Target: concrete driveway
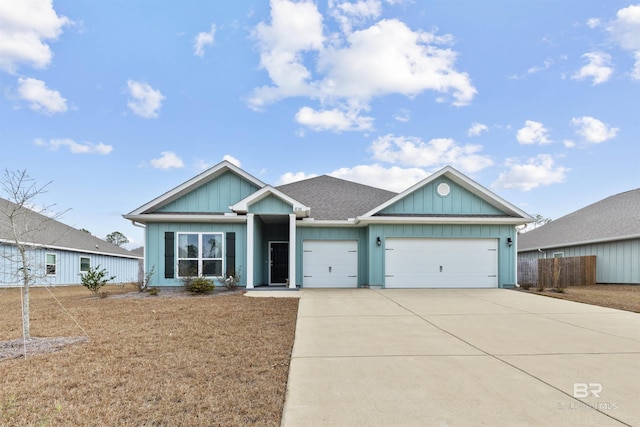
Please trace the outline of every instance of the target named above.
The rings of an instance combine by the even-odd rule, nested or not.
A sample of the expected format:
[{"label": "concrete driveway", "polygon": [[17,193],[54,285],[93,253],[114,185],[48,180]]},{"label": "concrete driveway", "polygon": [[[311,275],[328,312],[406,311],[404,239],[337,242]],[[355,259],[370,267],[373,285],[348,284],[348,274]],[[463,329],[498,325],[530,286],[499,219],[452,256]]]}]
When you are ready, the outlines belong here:
[{"label": "concrete driveway", "polygon": [[282,425],[287,426],[396,426],[561,425],[565,426],[640,425],[640,314],[575,303],[502,289],[410,290],[339,289],[335,290],[302,290],[294,294],[301,297]]}]

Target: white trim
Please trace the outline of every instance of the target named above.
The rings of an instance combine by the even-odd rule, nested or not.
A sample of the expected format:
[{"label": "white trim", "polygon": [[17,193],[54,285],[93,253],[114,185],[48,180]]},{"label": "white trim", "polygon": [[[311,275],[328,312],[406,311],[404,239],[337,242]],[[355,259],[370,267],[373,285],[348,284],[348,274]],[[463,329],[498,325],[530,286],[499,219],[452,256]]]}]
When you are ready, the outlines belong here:
[{"label": "white trim", "polygon": [[541,246],[534,246],[526,248],[518,249],[518,253],[530,252],[534,252],[542,250],[550,250],[558,248],[567,248],[592,244],[608,243],[636,239],[640,238],[640,234],[636,235],[633,235],[614,237],[575,242],[568,242],[549,245]]},{"label": "white trim", "polygon": [[[197,261],[197,277],[201,276],[209,278],[221,277],[219,276],[212,275],[205,276],[203,271],[204,265],[204,261],[221,261],[221,276],[224,276],[226,271],[226,254],[225,233],[218,231],[179,231],[175,233],[175,246],[174,250],[175,256],[175,265],[174,267],[176,272],[175,277],[179,279],[189,276],[180,276],[180,261]],[[180,235],[198,235],[198,254],[196,258],[180,257]],[[220,236],[220,257],[208,258],[203,257],[204,247],[203,235],[216,235]]]},{"label": "white trim", "polygon": [[125,215],[125,219],[129,216],[134,217],[148,211],[156,209],[186,194],[195,188],[219,176],[228,171],[231,171],[257,186],[263,188],[266,184],[229,162],[225,160],[178,186],[147,203],[132,211],[129,215]]},{"label": "white trim", "polygon": [[136,221],[141,223],[154,222],[185,222],[198,223],[203,222],[207,223],[212,222],[242,223],[246,222],[246,217],[232,214],[226,214],[222,215],[218,214],[154,214],[124,215],[123,217],[132,221]]},{"label": "white trim", "polygon": [[471,216],[467,217],[461,216],[440,216],[436,217],[414,216],[409,217],[405,216],[396,216],[380,217],[377,216],[373,217],[358,217],[357,224],[365,225],[378,223],[397,224],[449,224],[453,223],[458,224],[470,224],[474,225],[489,224],[498,224],[515,225],[527,223],[530,221],[524,218],[508,217],[477,217]]},{"label": "white trim", "polygon": [[297,239],[296,234],[296,214],[290,214],[289,217],[289,288],[296,288],[296,263],[297,259],[296,248],[296,243]]},{"label": "white trim", "polygon": [[[68,252],[72,252],[80,254],[88,254],[97,255],[110,256],[118,258],[127,258],[139,260],[145,258],[133,254],[129,255],[125,254],[119,254],[107,252],[95,251],[78,248],[66,247],[62,246],[39,244],[40,243],[18,242],[18,244],[33,247],[33,248],[47,250],[47,249],[54,250],[59,250]],[[5,244],[9,246],[15,246],[16,242],[4,239],[0,239],[0,244]]]},{"label": "white trim", "polygon": [[246,250],[247,266],[246,289],[254,289],[254,246],[255,242],[254,235],[255,230],[254,225],[254,213],[247,213],[247,239]]}]

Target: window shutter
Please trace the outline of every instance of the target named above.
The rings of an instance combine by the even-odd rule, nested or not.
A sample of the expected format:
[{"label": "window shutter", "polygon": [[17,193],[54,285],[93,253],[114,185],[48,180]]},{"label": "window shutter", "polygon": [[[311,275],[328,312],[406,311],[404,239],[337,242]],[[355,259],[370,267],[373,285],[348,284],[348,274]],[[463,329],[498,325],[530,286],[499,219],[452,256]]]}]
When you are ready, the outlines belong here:
[{"label": "window shutter", "polygon": [[236,269],[235,260],[236,256],[235,241],[235,232],[227,232],[226,235],[226,271],[225,273],[227,276],[232,274],[235,275],[236,273]]},{"label": "window shutter", "polygon": [[175,278],[175,251],[174,232],[165,232],[164,240],[165,246],[165,261],[164,278]]}]

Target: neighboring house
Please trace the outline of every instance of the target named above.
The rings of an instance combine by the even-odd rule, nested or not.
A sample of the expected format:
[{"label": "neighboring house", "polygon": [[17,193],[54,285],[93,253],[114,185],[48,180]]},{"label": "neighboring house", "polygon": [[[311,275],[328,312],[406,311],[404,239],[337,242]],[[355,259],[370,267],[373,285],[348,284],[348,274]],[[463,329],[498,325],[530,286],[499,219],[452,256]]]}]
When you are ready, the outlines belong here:
[{"label": "neighboring house", "polygon": [[596,283],[640,284],[640,188],[609,197],[523,234],[518,237],[518,258],[523,259],[596,255]]},{"label": "neighboring house", "polygon": [[516,226],[533,221],[529,215],[450,167],[444,168],[400,194],[327,176],[322,176],[276,187],[270,186],[230,163],[224,161],[124,216],[133,222],[146,225],[145,259],[147,271],[154,268],[151,286],[179,286],[181,277],[196,275],[217,277],[238,271],[241,277],[240,284],[249,288],[263,285],[354,288],[364,286],[392,288],[439,287],[508,287],[516,284]]},{"label": "neighboring house", "polygon": [[[117,276],[111,283],[123,283],[138,282],[138,263],[143,257],[101,239],[30,210],[24,208],[18,210],[19,214],[16,221],[19,230],[32,230],[20,234],[21,242],[27,245],[29,259],[28,264],[37,285],[72,285],[81,283],[80,274],[92,267],[99,266],[107,271],[109,276]],[[0,197],[0,286],[21,285],[19,271],[23,263],[18,259],[19,253],[15,246],[6,213],[15,210],[18,206]]]}]

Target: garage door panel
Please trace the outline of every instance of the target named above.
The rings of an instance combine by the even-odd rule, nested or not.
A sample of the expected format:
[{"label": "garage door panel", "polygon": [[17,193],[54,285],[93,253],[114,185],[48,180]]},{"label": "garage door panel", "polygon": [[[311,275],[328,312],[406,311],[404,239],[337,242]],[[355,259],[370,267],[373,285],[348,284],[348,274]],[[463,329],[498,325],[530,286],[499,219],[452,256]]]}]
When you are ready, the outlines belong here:
[{"label": "garage door panel", "polygon": [[303,242],[303,287],[334,287],[338,288],[343,287],[357,287],[357,268],[358,262],[357,245],[357,241],[312,240]]},{"label": "garage door panel", "polygon": [[462,287],[481,287],[486,288],[498,286],[497,265],[497,239],[444,239],[422,238],[387,238],[385,244],[385,286],[391,288],[395,287],[402,288],[425,287],[445,288]]}]

